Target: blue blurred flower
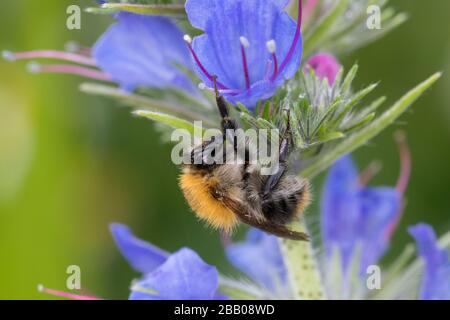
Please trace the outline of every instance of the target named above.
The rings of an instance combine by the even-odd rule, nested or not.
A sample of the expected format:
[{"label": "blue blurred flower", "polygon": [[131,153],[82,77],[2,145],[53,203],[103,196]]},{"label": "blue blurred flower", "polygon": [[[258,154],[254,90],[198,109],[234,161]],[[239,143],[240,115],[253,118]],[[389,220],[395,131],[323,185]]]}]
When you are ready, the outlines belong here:
[{"label": "blue blurred flower", "polygon": [[217,294],[218,284],[218,273],[216,268],[207,264],[193,251],[187,248],[183,248],[173,254],[169,254],[150,244],[135,237],[127,226],[118,224],[111,224],[111,231],[115,241],[120,251],[134,269],[143,274],[143,277],[132,286],[130,300],[176,300],[180,299],[189,300],[198,300],[215,299],[221,296]]},{"label": "blue blurred flower", "polygon": [[189,53],[183,40],[183,32],[168,18],[157,16],[151,16],[122,12],[117,15],[117,23],[110,27],[108,31],[98,40],[93,49],[93,56],[98,67],[111,76],[114,81],[120,84],[123,89],[131,91],[140,86],[157,88],[172,87],[179,88],[186,91],[193,91],[194,87],[188,76],[181,70],[180,66],[188,69],[192,68]]},{"label": "blue blurred flower", "polygon": [[265,233],[256,229],[251,229],[248,233],[245,241],[226,246],[226,253],[229,260],[233,265],[245,274],[256,283],[261,285],[265,288],[272,292],[276,292],[282,294],[287,285],[287,273],[278,243],[277,237]]},{"label": "blue blurred flower", "polygon": [[419,254],[423,259],[425,263],[425,268],[422,280],[419,299],[432,300],[450,300],[450,261],[448,252],[446,250],[439,248],[435,234],[431,226],[424,224],[420,224],[409,228],[410,234],[415,238],[417,245]]},{"label": "blue blurred flower", "polygon": [[396,188],[386,187],[366,187],[360,183],[359,176],[350,156],[345,156],[335,163],[330,170],[326,180],[321,203],[321,219],[323,242],[328,257],[331,257],[335,249],[340,253],[344,274],[348,272],[350,264],[356,255],[360,256],[359,269],[361,273],[365,273],[368,266],[377,263],[379,259],[384,253],[388,246],[392,231],[399,218],[402,202],[402,194]]},{"label": "blue blurred flower", "polygon": [[223,95],[232,103],[240,102],[250,108],[254,107],[258,101],[270,98],[284,81],[293,77],[300,66],[302,51],[302,39],[300,30],[301,22],[301,1],[299,1],[299,20],[298,24],[283,10],[290,0],[186,0],[186,10],[189,20],[193,26],[204,31],[204,34],[194,38],[191,45],[191,39],[186,37],[195,62],[197,74],[208,87],[213,88],[213,77],[217,76],[218,86]]}]

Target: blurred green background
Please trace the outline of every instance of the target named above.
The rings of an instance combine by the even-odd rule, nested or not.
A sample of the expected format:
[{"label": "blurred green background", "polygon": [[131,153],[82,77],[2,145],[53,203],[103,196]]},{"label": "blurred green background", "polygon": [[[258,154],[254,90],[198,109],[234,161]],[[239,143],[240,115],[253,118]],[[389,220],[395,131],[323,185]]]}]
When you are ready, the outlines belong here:
[{"label": "blurred green background", "polygon": [[[151,123],[130,116],[129,110],[109,100],[87,96],[76,90],[82,80],[72,76],[56,75],[32,75],[26,72],[24,63],[10,63],[0,59],[0,299],[46,299],[50,297],[37,292],[36,287],[40,282],[51,288],[65,289],[67,265],[80,265],[82,286],[87,291],[105,298],[127,298],[130,280],[135,276],[113,245],[107,225],[114,221],[127,223],[140,236],[167,250],[175,250],[185,245],[196,249],[207,262],[217,264],[221,270],[231,270],[224,258],[217,234],[203,226],[188,209],[177,186],[178,169],[170,162],[170,146],[162,144]],[[418,102],[410,113],[402,117],[401,121],[355,154],[361,169],[374,159],[383,161],[383,169],[373,183],[394,185],[399,171],[397,151],[392,136],[395,129],[406,129],[413,156],[413,173],[407,196],[407,208],[400,226],[393,239],[393,246],[386,259],[395,257],[410,239],[406,232],[407,225],[422,221],[432,223],[440,235],[450,229],[449,171],[450,157],[449,145],[450,137],[450,2],[445,0],[421,1],[393,0],[392,5],[410,14],[408,22],[380,41],[362,49],[342,61],[347,67],[357,60],[361,64],[358,86],[381,80],[377,93],[386,94],[392,102],[406,91],[436,71],[446,71],[442,80]],[[71,39],[90,46],[110,23],[112,19],[82,13],[82,31],[68,31],[65,26],[67,5],[78,4],[83,7],[91,5],[91,1],[61,0],[57,1],[3,0],[0,12],[0,50],[61,49]],[[321,178],[313,182],[317,201],[321,188]],[[318,213],[317,202],[307,212],[312,216]]]}]

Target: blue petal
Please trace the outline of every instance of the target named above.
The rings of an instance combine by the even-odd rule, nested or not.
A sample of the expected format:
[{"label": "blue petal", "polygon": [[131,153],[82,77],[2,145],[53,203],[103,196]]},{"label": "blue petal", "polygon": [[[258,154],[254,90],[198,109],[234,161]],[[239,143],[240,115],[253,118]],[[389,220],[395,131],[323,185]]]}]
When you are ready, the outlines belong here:
[{"label": "blue petal", "polygon": [[271,290],[274,290],[283,286],[286,284],[286,270],[278,243],[277,238],[255,229],[251,229],[248,234],[245,242],[229,245],[226,249],[226,253],[228,258],[233,265],[253,280]]},{"label": "blue petal", "polygon": [[110,227],[111,232],[118,247],[124,257],[135,270],[144,274],[151,272],[162,265],[168,259],[168,254],[160,249],[146,242],[135,237],[127,226],[119,224],[112,224]]},{"label": "blue petal", "polygon": [[424,224],[420,224],[409,228],[409,232],[415,239],[417,244],[419,255],[425,260],[425,270],[423,275],[420,294],[420,298],[426,300],[450,300],[450,261],[448,253],[446,250],[439,248],[435,234],[431,226]]},{"label": "blue petal", "polygon": [[207,264],[193,251],[187,248],[183,248],[169,257],[166,262],[153,272],[147,275],[132,287],[134,288],[129,299],[134,300],[200,300],[213,299],[217,297],[216,293],[218,286],[218,273],[216,268]]},{"label": "blue petal", "polygon": [[349,155],[334,164],[330,171],[325,184],[322,202],[322,225],[323,241],[328,255],[332,254],[333,249],[337,248],[342,258],[343,269],[346,273],[358,246],[360,250],[360,269],[363,273],[368,266],[377,263],[386,250],[388,246],[392,230],[396,224],[401,207],[401,195],[393,188],[384,187],[378,188],[361,187],[358,183],[358,173]]},{"label": "blue petal", "polygon": [[397,222],[401,208],[401,195],[393,188],[365,188],[361,190],[358,196],[360,205],[360,216],[357,228],[360,231],[358,236],[362,245],[361,250],[361,271],[365,272],[368,266],[372,265],[377,263],[388,247],[391,234]]},{"label": "blue petal", "polygon": [[270,81],[266,81],[262,80],[252,85],[250,91],[244,91],[238,94],[234,95],[227,95],[227,99],[230,103],[235,104],[239,102],[247,106],[255,106],[258,101],[268,99],[273,96],[278,88],[275,82]]},{"label": "blue petal", "polygon": [[357,224],[360,217],[358,193],[360,189],[358,185],[358,174],[350,156],[345,156],[336,162],[330,170],[326,180],[322,197],[321,210],[322,233],[324,245],[328,255],[332,254],[333,248],[338,248],[342,258],[344,270],[348,267],[355,247],[358,235]]},{"label": "blue petal", "polygon": [[125,89],[132,90],[140,86],[160,88],[169,87],[174,87],[189,91],[193,91],[193,86],[188,77],[175,65],[180,65],[192,69],[190,55],[183,40],[183,33],[170,19],[163,17],[142,15],[122,12],[117,15],[118,22],[110,28],[96,43],[93,50],[93,55],[98,66],[105,72],[112,76],[113,80],[117,82]]},{"label": "blue petal", "polygon": [[[270,40],[275,40],[277,47],[277,55],[280,65],[286,56],[292,44],[297,24],[283,9],[288,1],[250,0],[188,0],[186,4],[186,10],[191,23],[195,26],[206,31],[203,35],[196,37],[193,42],[193,47],[200,60],[209,73],[217,76],[220,82],[235,93],[228,93],[224,90],[224,96],[233,103],[239,101],[251,108],[255,106],[255,101],[262,100],[269,98],[275,93],[277,87],[282,85],[284,79],[289,79],[294,75],[300,64],[302,48],[301,38],[293,57],[274,81],[270,80],[273,70],[271,63],[272,58],[266,47],[266,43]],[[242,59],[240,37],[245,36],[251,45],[245,49],[248,63],[251,89],[247,90]],[[212,88],[213,85],[206,75],[196,66],[195,71],[205,84]],[[270,88],[270,91],[258,90],[261,86],[254,87],[254,85],[262,82],[266,82],[262,87]]]},{"label": "blue petal", "polygon": [[[205,17],[214,12],[216,13],[221,11],[224,5],[228,3],[238,2],[240,0],[223,0],[219,1],[215,0],[187,0],[185,5],[189,20],[192,25],[197,28],[204,30],[206,27],[206,22]],[[286,7],[290,0],[272,0],[271,3],[276,6],[280,9]],[[268,0],[259,0],[263,2]]]}]

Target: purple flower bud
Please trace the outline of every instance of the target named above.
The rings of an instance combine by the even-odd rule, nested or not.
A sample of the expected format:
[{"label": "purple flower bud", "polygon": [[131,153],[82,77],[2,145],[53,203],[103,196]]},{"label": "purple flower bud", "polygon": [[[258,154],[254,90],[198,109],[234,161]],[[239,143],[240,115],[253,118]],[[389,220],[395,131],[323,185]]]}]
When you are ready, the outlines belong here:
[{"label": "purple flower bud", "polygon": [[318,77],[323,79],[324,78],[328,79],[328,83],[331,85],[335,83],[336,76],[339,71],[341,67],[340,63],[337,60],[333,55],[326,53],[318,53],[309,59],[306,64],[307,65],[305,69],[307,70],[312,67]]}]

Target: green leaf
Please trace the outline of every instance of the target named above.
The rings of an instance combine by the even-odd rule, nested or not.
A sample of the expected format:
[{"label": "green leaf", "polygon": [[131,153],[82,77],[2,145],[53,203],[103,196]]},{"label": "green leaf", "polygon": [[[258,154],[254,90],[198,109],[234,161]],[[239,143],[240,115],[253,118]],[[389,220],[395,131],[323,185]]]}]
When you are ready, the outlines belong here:
[{"label": "green leaf", "polygon": [[302,171],[301,176],[311,178],[328,168],[335,161],[344,155],[352,152],[360,147],[376,136],[383,130],[390,125],[408,109],[417,99],[441,77],[441,73],[436,73],[413,89],[406,94],[389,109],[379,117],[367,126],[347,138],[329,151],[321,155],[319,159],[307,167]]},{"label": "green leaf", "polygon": [[339,97],[337,97],[333,103],[326,111],[323,116],[318,123],[316,128],[313,132],[311,136],[314,137],[321,129],[322,131],[326,120],[334,113],[337,108],[341,103],[341,98]]},{"label": "green leaf", "polygon": [[334,121],[333,121],[336,126],[340,124],[341,122],[345,117],[352,109],[355,106],[378,86],[377,84],[373,84],[362,90],[354,95],[350,101],[346,104],[344,106],[337,117],[336,117]]},{"label": "green leaf", "polygon": [[146,96],[126,92],[118,88],[106,85],[91,83],[82,83],[79,90],[85,93],[113,98],[125,103],[126,105],[140,109],[147,109],[164,113],[172,114],[191,121],[203,121],[204,125],[210,127],[215,128],[217,124],[204,116],[187,108],[160,100],[150,98]]},{"label": "green leaf", "polygon": [[[305,142],[299,128],[299,126],[295,125],[291,126],[291,128],[293,135],[295,144],[300,150],[305,148],[306,146]],[[300,122],[297,117],[296,112],[291,112],[290,115],[290,122],[295,124],[296,123],[300,123]]]},{"label": "green leaf", "polygon": [[157,122],[166,125],[175,129],[182,129],[187,130],[190,134],[195,135],[200,138],[204,137],[203,136],[204,128],[200,129],[199,127],[195,127],[193,123],[167,114],[162,113],[143,110],[138,110],[132,113],[136,115],[136,116],[143,117]]},{"label": "green leaf", "polygon": [[108,14],[119,12],[122,11],[140,14],[153,15],[173,16],[182,17],[186,17],[186,13],[183,5],[173,4],[168,4],[164,5],[160,4],[138,4],[116,3],[103,3],[100,8],[92,7],[88,8],[84,11],[91,13]]},{"label": "green leaf", "polygon": [[246,106],[239,102],[236,105],[236,106],[238,110],[239,111],[245,113],[250,114],[250,112]]},{"label": "green leaf", "polygon": [[345,77],[341,87],[341,92],[344,94],[348,94],[351,88],[351,85],[357,74],[359,68],[360,67],[356,64],[352,66],[352,67]]},{"label": "green leaf", "polygon": [[271,103],[272,102],[268,101],[264,104],[263,114],[262,112],[262,118],[268,120],[270,119],[271,111]]},{"label": "green leaf", "polygon": [[320,23],[307,38],[305,42],[305,46],[304,53],[305,56],[309,56],[310,53],[313,52],[317,45],[326,37],[327,33],[339,17],[344,13],[348,6],[349,0],[340,0],[330,12]]},{"label": "green leaf", "polygon": [[321,135],[319,135],[319,140],[321,144],[322,144],[345,137],[345,136],[346,135],[341,132],[331,132]]},{"label": "green leaf", "polygon": [[344,129],[344,131],[346,134],[362,127],[366,125],[372,121],[375,117],[376,114],[374,113],[370,113],[361,120]]}]

